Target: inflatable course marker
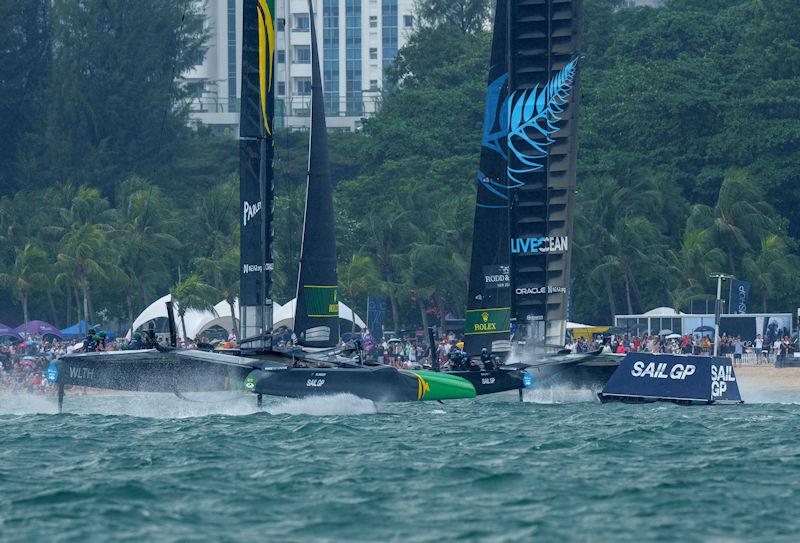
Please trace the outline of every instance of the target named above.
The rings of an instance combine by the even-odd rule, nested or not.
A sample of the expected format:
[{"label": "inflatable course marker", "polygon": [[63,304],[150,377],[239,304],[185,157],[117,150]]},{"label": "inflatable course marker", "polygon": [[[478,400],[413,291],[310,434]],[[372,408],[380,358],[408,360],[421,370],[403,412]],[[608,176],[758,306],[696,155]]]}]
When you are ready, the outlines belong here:
[{"label": "inflatable course marker", "polygon": [[646,403],[658,401],[669,401],[681,404],[744,403],[740,395],[732,361],[722,357],[692,356],[640,353],[629,353],[609,380],[602,392],[598,394],[601,402],[620,401],[631,403]]}]

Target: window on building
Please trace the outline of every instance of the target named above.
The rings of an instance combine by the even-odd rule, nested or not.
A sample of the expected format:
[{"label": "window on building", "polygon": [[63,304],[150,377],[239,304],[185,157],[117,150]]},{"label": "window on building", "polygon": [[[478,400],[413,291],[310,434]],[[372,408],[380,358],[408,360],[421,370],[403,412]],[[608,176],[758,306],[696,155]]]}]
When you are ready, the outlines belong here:
[{"label": "window on building", "polygon": [[286,55],[284,50],[277,50],[276,56],[277,58],[277,63],[284,64],[286,59],[285,60]]},{"label": "window on building", "polygon": [[371,91],[377,91],[378,89],[378,84],[377,80],[370,80],[370,84],[369,89]]},{"label": "window on building", "polygon": [[370,28],[377,28],[377,16],[375,15],[371,15],[369,18],[369,24]]},{"label": "window on building", "polygon": [[370,48],[369,51],[369,58],[373,60],[377,60],[377,48]]},{"label": "window on building", "polygon": [[277,94],[281,96],[285,95],[286,93],[286,89],[285,82],[278,82],[277,89]]},{"label": "window on building", "polygon": [[310,19],[308,14],[303,14],[299,15],[294,15],[294,24],[293,31],[298,32],[308,32],[310,29]]},{"label": "window on building", "polygon": [[403,19],[404,21],[404,26],[407,28],[413,27],[413,15],[404,15]]},{"label": "window on building", "polygon": [[300,64],[307,64],[311,63],[311,51],[310,46],[303,45],[299,46],[295,46],[293,63]]},{"label": "window on building", "polygon": [[298,79],[296,82],[296,90],[297,94],[302,95],[307,95],[311,94],[311,79]]},{"label": "window on building", "polygon": [[280,32],[285,31],[285,19],[281,18],[280,18],[276,20],[276,24],[277,30],[278,31]]}]

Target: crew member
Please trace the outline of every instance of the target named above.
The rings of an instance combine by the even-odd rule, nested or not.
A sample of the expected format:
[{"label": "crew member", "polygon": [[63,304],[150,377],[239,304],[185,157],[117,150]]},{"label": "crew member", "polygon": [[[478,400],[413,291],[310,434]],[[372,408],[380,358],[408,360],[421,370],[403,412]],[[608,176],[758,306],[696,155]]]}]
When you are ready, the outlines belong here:
[{"label": "crew member", "polygon": [[466,366],[468,371],[481,371],[480,367],[470,356],[465,353],[464,352],[465,364]]},{"label": "crew member", "polygon": [[151,348],[155,347],[157,343],[156,336],[154,328],[154,324],[151,320],[143,340],[145,348]]},{"label": "crew member", "polygon": [[82,352],[95,352],[97,349],[97,345],[95,335],[95,328],[90,328],[87,333],[87,336],[84,338],[83,343]]},{"label": "crew member", "polygon": [[133,338],[129,345],[128,349],[135,350],[143,349],[144,345],[142,339],[141,333],[137,331],[133,334]]},{"label": "crew member", "polygon": [[464,354],[456,345],[449,351],[448,358],[450,359],[451,365],[453,371],[465,371],[466,369],[465,358]]},{"label": "crew member", "polygon": [[105,331],[101,330],[99,333],[99,336],[97,342],[97,350],[101,351],[105,351],[106,347],[107,335]]},{"label": "crew member", "polygon": [[485,346],[481,351],[481,361],[485,370],[491,371],[495,369],[495,364],[491,354]]}]

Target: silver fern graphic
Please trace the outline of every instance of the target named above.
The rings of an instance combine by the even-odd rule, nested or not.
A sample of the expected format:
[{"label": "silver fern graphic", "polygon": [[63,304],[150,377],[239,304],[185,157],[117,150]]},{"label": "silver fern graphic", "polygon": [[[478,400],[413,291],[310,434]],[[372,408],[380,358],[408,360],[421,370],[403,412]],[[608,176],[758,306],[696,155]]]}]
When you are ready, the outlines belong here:
[{"label": "silver fern graphic", "polygon": [[570,96],[577,70],[578,57],[576,57],[561,70],[542,88],[538,84],[532,89],[514,92],[510,98],[507,141],[508,148],[520,162],[521,166],[517,168],[508,167],[508,178],[522,184],[523,182],[516,176],[538,171],[544,168],[549,146],[555,141],[550,136],[559,130],[556,124],[560,120]]}]

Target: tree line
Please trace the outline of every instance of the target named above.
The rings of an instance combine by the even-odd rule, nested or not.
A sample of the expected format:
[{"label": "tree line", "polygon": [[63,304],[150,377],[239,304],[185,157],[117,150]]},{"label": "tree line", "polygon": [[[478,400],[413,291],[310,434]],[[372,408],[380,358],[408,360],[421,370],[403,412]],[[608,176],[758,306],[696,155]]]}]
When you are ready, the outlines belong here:
[{"label": "tree line", "polygon": [[[27,0],[0,7],[0,143],[6,151],[0,165],[0,297],[0,321],[15,324],[25,313],[65,326],[84,316],[125,326],[149,303],[170,290],[188,306],[203,306],[238,296],[237,141],[188,124],[187,87],[178,77],[201,58],[207,38],[196,3],[186,0],[88,0],[84,2]],[[691,301],[714,293],[708,273],[722,271],[753,282],[752,298],[759,310],[788,311],[799,305],[798,271],[800,139],[800,50],[792,30],[800,23],[800,6],[791,0],[673,0],[660,8],[625,8],[618,0],[584,0],[584,16],[577,205],[573,248],[573,319],[608,324],[613,315],[668,305],[686,310]],[[490,42],[487,1],[421,2],[421,23],[389,72],[380,111],[353,134],[331,134],[329,141],[336,202],[340,296],[363,313],[368,295],[389,300],[388,327],[402,329],[464,314],[472,221]],[[275,300],[283,304],[293,296],[302,229],[307,133],[286,131],[275,134]]]}]

